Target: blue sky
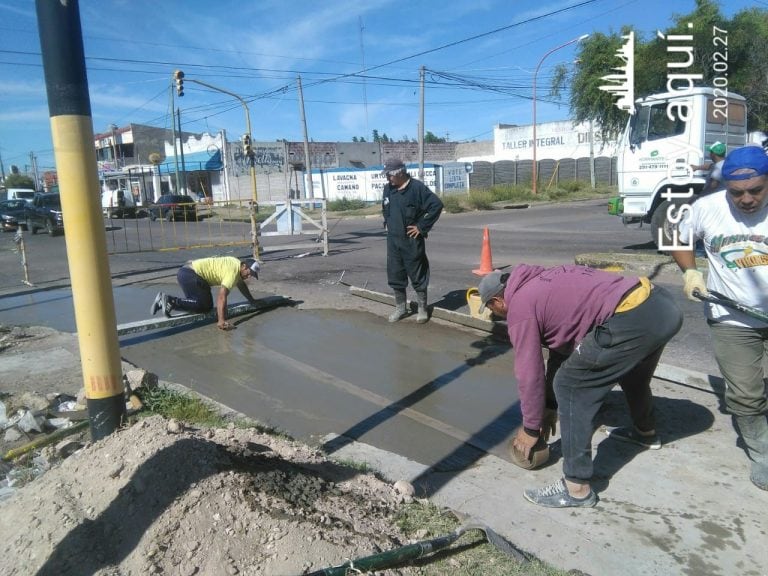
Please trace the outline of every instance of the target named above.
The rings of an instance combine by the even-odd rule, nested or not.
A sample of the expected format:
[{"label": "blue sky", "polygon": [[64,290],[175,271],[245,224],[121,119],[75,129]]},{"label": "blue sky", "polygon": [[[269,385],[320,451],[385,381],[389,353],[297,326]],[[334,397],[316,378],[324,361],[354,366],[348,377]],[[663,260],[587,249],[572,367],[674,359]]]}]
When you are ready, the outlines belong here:
[{"label": "blue sky", "polygon": [[[226,0],[80,0],[80,6],[94,130],[106,133],[112,123],[122,127],[131,122],[170,128],[170,89],[172,72],[181,68],[189,79],[197,79],[237,94],[249,102],[254,140],[303,140],[296,77],[301,76],[309,138],[316,141],[350,141],[354,135],[370,141],[373,129],[394,139],[417,137],[420,98],[419,68],[426,66],[425,130],[456,141],[491,139],[496,123],[530,124],[532,115],[531,99],[534,70],[546,52],[585,33],[617,31],[627,23],[649,35],[671,24],[673,15],[693,11],[694,0],[544,0],[537,2],[502,0],[412,0],[348,0],[310,1],[258,0],[249,3]],[[34,0],[0,0],[0,154],[7,174],[12,163],[23,169],[33,152],[41,169],[53,167],[54,162]],[[186,81],[184,98],[178,99],[184,130],[215,133],[224,128],[232,141],[246,131],[242,107],[230,97]],[[573,44],[549,55],[538,70],[537,121],[568,120],[568,106],[544,102],[553,66],[574,61],[575,49]],[[768,2],[753,0],[721,1],[721,11],[728,17],[746,6],[768,7]]]}]

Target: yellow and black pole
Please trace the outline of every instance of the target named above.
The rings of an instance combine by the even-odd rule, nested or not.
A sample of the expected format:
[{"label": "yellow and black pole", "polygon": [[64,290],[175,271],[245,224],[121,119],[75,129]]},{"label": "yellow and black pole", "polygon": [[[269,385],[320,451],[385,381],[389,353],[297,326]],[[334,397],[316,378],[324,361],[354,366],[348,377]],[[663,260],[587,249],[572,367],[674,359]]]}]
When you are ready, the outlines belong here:
[{"label": "yellow and black pole", "polygon": [[54,150],[60,190],[68,259],[81,360],[92,438],[98,440],[110,434],[120,426],[125,415],[121,362],[104,227],[99,202],[99,181],[93,139],[93,131],[78,1],[36,0],[36,7]]}]

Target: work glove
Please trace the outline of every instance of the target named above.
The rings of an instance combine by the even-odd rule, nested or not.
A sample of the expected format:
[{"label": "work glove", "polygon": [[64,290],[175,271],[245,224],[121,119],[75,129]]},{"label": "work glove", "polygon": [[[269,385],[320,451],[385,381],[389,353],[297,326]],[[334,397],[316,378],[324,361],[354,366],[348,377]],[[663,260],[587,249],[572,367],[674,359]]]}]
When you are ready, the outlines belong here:
[{"label": "work glove", "polygon": [[550,437],[556,434],[556,426],[558,417],[556,409],[547,408],[544,412],[542,421],[541,436],[545,443],[549,441]]},{"label": "work glove", "polygon": [[686,296],[690,300],[698,302],[702,301],[693,295],[694,290],[698,290],[704,296],[708,295],[708,293],[703,276],[702,272],[696,269],[691,268],[684,272],[684,285],[683,290]]}]

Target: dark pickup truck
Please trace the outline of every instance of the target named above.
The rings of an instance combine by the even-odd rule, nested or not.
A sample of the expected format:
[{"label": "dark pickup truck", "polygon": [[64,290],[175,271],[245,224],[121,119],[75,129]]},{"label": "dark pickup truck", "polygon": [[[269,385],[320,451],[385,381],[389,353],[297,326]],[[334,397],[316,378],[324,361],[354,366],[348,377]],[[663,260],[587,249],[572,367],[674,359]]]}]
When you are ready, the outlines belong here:
[{"label": "dark pickup truck", "polygon": [[44,229],[49,235],[53,236],[60,233],[63,233],[64,229],[60,197],[60,193],[37,193],[34,197],[28,204],[26,208],[25,219],[26,227],[29,232],[33,234],[37,233],[38,229]]}]

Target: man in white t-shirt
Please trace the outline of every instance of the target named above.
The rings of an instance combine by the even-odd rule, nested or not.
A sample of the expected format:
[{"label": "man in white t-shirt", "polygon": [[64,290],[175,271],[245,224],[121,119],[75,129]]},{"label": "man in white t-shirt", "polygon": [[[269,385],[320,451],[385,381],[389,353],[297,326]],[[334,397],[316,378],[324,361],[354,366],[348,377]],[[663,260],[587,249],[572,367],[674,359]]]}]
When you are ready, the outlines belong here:
[{"label": "man in white t-shirt", "polygon": [[[702,272],[696,269],[694,253],[689,250],[673,251],[673,257],[684,273],[684,293],[692,300],[699,301],[693,294],[696,289],[707,295],[708,288],[734,300],[768,313],[768,156],[761,147],[746,146],[730,151],[723,164],[721,173],[727,189],[702,197],[692,205],[690,215],[682,221],[679,228],[681,239],[703,240],[709,266],[708,278],[705,286]],[[746,447],[751,463],[750,479],[759,489],[768,490],[768,403],[762,363],[768,349],[768,324],[737,311],[709,303],[706,310],[717,362],[726,384],[725,404]]]}]

